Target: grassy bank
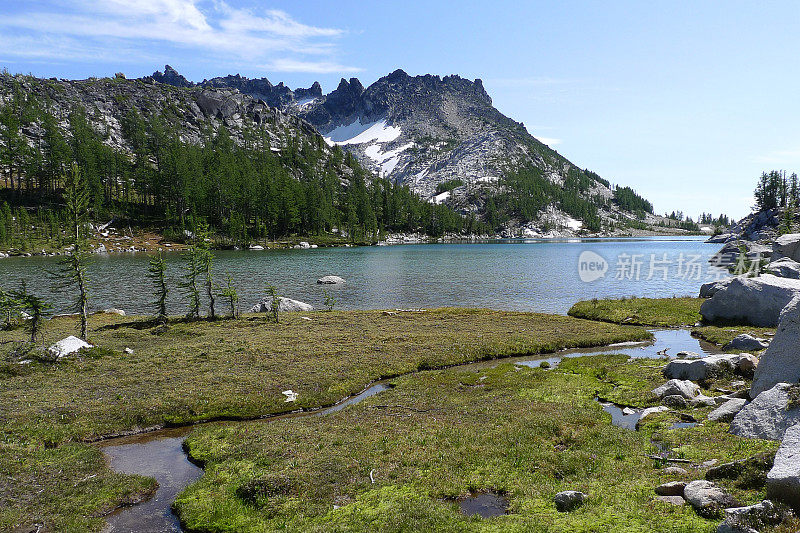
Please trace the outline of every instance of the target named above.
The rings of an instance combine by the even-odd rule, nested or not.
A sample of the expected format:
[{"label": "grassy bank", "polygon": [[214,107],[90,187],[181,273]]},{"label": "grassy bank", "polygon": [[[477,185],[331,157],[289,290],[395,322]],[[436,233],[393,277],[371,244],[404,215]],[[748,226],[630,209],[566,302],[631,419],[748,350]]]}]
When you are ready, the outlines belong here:
[{"label": "grassy bank", "polygon": [[[179,497],[176,507],[190,531],[269,531],[281,529],[311,531],[664,531],[712,531],[716,523],[697,516],[690,506],[677,507],[654,500],[654,487],[666,481],[701,479],[705,469],[690,467],[686,475],[664,474],[665,463],[646,457],[659,451],[651,442],[655,432],[675,448],[674,454],[697,464],[712,459],[724,462],[775,449],[777,443],[740,439],[727,433],[727,424],[709,424],[690,429],[666,430],[657,422],[636,433],[615,427],[593,397],[612,394],[620,383],[625,385],[627,398],[646,398],[651,387],[652,361],[630,362],[623,355],[569,360],[553,370],[517,368],[509,364],[479,370],[453,369],[425,372],[395,379],[393,389],[328,417],[208,426],[194,432],[187,442],[193,457],[206,463],[206,475]],[[486,519],[460,515],[457,500],[482,491],[495,491],[509,497],[509,515]],[[557,513],[552,498],[560,490],[579,490],[590,494],[584,506],[571,513]],[[753,503],[765,496],[762,488],[741,489],[723,481],[743,503]]]},{"label": "grassy bank", "polygon": [[596,299],[578,302],[567,312],[569,316],[604,322],[662,327],[676,327],[693,325],[701,320],[699,309],[704,299],[689,297],[674,297],[661,299],[639,298],[605,299]]},{"label": "grassy bank", "polygon": [[[298,314],[283,314],[279,326],[265,322],[263,316],[213,322],[176,323],[164,330],[130,318],[100,315],[92,318],[90,340],[98,348],[54,364],[37,362],[21,365],[7,360],[26,336],[21,330],[0,333],[0,441],[3,447],[0,462],[0,531],[22,524],[46,523],[53,530],[98,529],[103,512],[119,503],[136,498],[153,488],[144,479],[112,475],[103,465],[98,452],[88,445],[68,443],[151,426],[188,423],[217,418],[248,418],[334,403],[379,378],[472,361],[648,338],[649,334],[642,329],[548,315],[461,309],[444,309],[418,313],[383,314],[379,311],[312,313],[306,321]],[[75,332],[75,318],[60,318],[49,321],[43,341],[45,345]],[[289,388],[299,393],[298,402],[287,404],[281,392]],[[37,472],[36,483],[31,483],[25,472]]]},{"label": "grassy bank", "polygon": [[[699,310],[704,299],[687,297],[681,298],[674,297],[661,299],[639,298],[599,299],[577,302],[568,312],[569,316],[602,322],[657,327],[669,327],[694,326],[702,320]],[[692,335],[722,347],[739,334],[748,334],[758,337],[764,337],[775,333],[775,328],[767,328],[744,325],[722,325],[706,324],[692,328]]]}]

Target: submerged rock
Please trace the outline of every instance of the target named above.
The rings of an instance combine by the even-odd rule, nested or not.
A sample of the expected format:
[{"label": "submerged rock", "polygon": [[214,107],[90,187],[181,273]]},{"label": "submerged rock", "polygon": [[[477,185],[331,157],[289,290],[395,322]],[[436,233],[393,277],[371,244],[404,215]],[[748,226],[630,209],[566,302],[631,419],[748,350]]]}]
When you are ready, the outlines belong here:
[{"label": "submerged rock", "polygon": [[57,342],[48,348],[48,353],[56,359],[58,359],[77,352],[82,349],[87,348],[92,348],[92,345],[77,337],[73,336],[70,336]]},{"label": "submerged rock", "polygon": [[755,326],[773,327],[778,324],[780,314],[783,309],[800,289],[800,280],[782,278],[768,274],[753,278],[741,277],[732,278],[726,285],[715,292],[711,298],[701,304],[700,314],[708,321],[727,320],[742,321]]},{"label": "submerged rock", "polygon": [[760,393],[736,415],[731,423],[730,432],[737,436],[770,440],[781,440],[784,434],[788,428],[800,422],[800,407],[793,405],[789,406],[789,390],[792,386],[787,383],[779,383],[770,389]]},{"label": "submerged rock", "polygon": [[557,493],[554,499],[556,509],[560,512],[568,512],[578,508],[583,504],[587,496],[586,494],[578,491],[565,491]]},{"label": "submerged rock", "polygon": [[756,396],[782,382],[789,383],[797,383],[800,379],[800,296],[796,296],[784,309],[781,314],[779,327],[767,350],[763,353],[754,374],[754,378],[750,394]]},{"label": "submerged rock", "polygon": [[775,457],[773,466],[767,475],[767,494],[769,498],[781,501],[796,509],[800,509],[800,424],[795,424],[786,430],[779,448]]}]

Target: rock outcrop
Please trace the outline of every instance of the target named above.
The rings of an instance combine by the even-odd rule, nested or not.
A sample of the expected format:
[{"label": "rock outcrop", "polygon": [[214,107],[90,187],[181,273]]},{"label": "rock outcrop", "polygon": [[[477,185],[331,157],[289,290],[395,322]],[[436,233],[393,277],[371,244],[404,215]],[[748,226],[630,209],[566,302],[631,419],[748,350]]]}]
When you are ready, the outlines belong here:
[{"label": "rock outcrop", "polygon": [[774,460],[774,465],[767,475],[767,494],[769,498],[786,503],[795,509],[800,509],[800,424],[796,424],[786,430],[779,448]]},{"label": "rock outcrop", "polygon": [[708,420],[719,422],[728,422],[732,421],[737,413],[744,407],[747,402],[745,399],[734,398],[727,401],[708,415]]},{"label": "rock outcrop", "polygon": [[779,383],[770,389],[760,393],[736,415],[731,423],[730,432],[741,437],[754,438],[770,440],[781,440],[786,430],[790,427],[800,422],[800,408],[796,405],[790,405],[789,394],[792,385],[785,383]]},{"label": "rock outcrop", "polygon": [[752,278],[742,277],[737,277],[730,280],[726,285],[715,292],[711,298],[702,303],[700,313],[705,320],[712,322],[721,320],[742,322],[756,326],[775,327],[778,323],[780,314],[783,309],[800,290],[800,280],[787,279],[767,274]]},{"label": "rock outcrop", "polygon": [[744,375],[752,375],[753,369],[757,363],[757,358],[750,354],[726,354],[714,355],[696,359],[677,359],[669,362],[663,369],[664,376],[669,379],[700,381],[723,375],[736,373]]},{"label": "rock outcrop", "polygon": [[735,337],[724,346],[723,349],[728,350],[745,350],[756,351],[764,349],[768,347],[770,342],[765,339],[758,338],[748,334],[740,334]]},{"label": "rock outcrop", "polygon": [[766,351],[762,354],[759,364],[755,371],[750,395],[754,397],[782,382],[793,383],[800,381],[800,295],[798,295],[781,312],[779,326],[774,337]]},{"label": "rock outcrop", "polygon": [[792,259],[786,257],[782,257],[769,263],[765,268],[766,272],[775,276],[793,279],[800,279],[800,263]]},{"label": "rock outcrop", "polygon": [[666,397],[675,395],[680,396],[688,400],[695,398],[700,393],[700,387],[696,384],[687,380],[671,379],[666,383],[658,387],[652,391],[655,396],[661,399]]},{"label": "rock outcrop", "polygon": [[772,261],[774,262],[786,258],[795,262],[800,261],[800,233],[793,233],[791,234],[785,234],[780,236],[774,240],[772,250]]}]

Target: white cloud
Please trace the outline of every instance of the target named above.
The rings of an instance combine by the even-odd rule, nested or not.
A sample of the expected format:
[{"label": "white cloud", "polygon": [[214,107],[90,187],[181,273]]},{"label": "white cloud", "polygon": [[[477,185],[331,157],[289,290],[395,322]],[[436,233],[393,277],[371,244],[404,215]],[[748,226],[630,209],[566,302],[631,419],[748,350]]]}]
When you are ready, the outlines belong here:
[{"label": "white cloud", "polygon": [[544,144],[552,148],[554,146],[558,145],[562,143],[561,139],[545,137],[537,136],[535,136],[535,138]]},{"label": "white cloud", "polygon": [[73,61],[109,56],[124,62],[126,53],[134,58],[161,54],[168,62],[170,46],[203,54],[205,58],[228,64],[258,64],[275,66],[274,70],[297,72],[351,72],[359,69],[337,63],[336,40],[346,33],[342,29],[310,26],[297,21],[289,14],[279,10],[256,11],[232,6],[221,0],[75,0],[71,2],[52,0],[43,7],[41,2],[13,14],[4,14],[0,6],[0,39],[5,57],[48,58],[59,61]]}]

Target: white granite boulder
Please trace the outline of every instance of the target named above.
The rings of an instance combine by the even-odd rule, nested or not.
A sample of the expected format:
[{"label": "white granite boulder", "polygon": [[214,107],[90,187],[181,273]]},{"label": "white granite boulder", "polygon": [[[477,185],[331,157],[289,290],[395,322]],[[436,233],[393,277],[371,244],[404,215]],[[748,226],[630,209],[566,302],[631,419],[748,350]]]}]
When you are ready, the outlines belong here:
[{"label": "white granite boulder", "polygon": [[744,407],[747,402],[745,399],[735,398],[727,401],[707,415],[709,420],[719,422],[728,422],[732,421],[736,414]]},{"label": "white granite boulder", "polygon": [[793,386],[787,383],[780,383],[769,389],[758,394],[753,401],[747,404],[736,415],[731,423],[730,432],[738,436],[749,438],[755,438],[769,440],[781,440],[786,430],[790,427],[800,422],[800,406],[789,405],[789,389]]},{"label": "white granite boulder", "polygon": [[684,489],[684,497],[702,516],[714,516],[721,512],[722,509],[738,506],[738,502],[722,488],[709,481],[703,480],[698,480],[688,483]]},{"label": "white granite boulder", "polygon": [[795,424],[786,430],[779,448],[775,457],[773,466],[767,475],[767,494],[769,498],[783,502],[796,509],[800,508],[800,424]]},{"label": "white granite boulder", "polygon": [[[283,297],[279,297],[279,303],[278,310],[282,312],[303,311],[313,311],[313,306],[307,303]],[[272,297],[268,297],[263,300],[251,308],[250,312],[253,313],[270,312],[272,309]]]},{"label": "white granite boulder", "polygon": [[666,383],[658,387],[652,391],[658,398],[662,399],[668,396],[679,395],[689,400],[690,400],[699,394],[700,388],[697,384],[687,380],[671,379]]},{"label": "white granite boulder", "polygon": [[51,356],[57,360],[77,352],[85,348],[92,348],[92,345],[77,337],[73,336],[70,336],[57,342],[48,348],[48,351]]},{"label": "white granite boulder", "polygon": [[344,279],[338,276],[332,275],[328,275],[322,277],[317,280],[317,284],[341,284],[346,283]]},{"label": "white granite boulder", "polygon": [[783,257],[769,263],[765,268],[766,272],[779,277],[794,279],[800,279],[800,263],[787,257]]},{"label": "white granite boulder", "polygon": [[795,261],[800,261],[800,233],[783,234],[773,242],[772,251],[772,260],[775,261],[785,257]]},{"label": "white granite boulder", "polygon": [[721,320],[729,320],[746,323],[756,326],[772,327],[777,325],[782,310],[800,290],[800,280],[782,278],[768,274],[753,278],[741,277],[733,278],[727,285],[716,292],[701,305],[700,312],[704,319],[710,322]]},{"label": "white granite boulder", "polygon": [[723,349],[728,350],[746,350],[755,351],[764,349],[769,346],[769,341],[747,334],[740,334],[735,337],[724,346]]},{"label": "white granite boulder", "polygon": [[775,335],[766,351],[762,355],[754,374],[750,395],[754,397],[781,382],[794,383],[800,381],[800,296],[796,296],[785,308],[781,314],[780,323]]}]

